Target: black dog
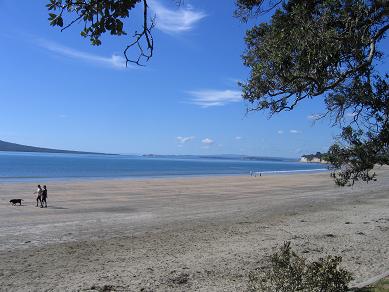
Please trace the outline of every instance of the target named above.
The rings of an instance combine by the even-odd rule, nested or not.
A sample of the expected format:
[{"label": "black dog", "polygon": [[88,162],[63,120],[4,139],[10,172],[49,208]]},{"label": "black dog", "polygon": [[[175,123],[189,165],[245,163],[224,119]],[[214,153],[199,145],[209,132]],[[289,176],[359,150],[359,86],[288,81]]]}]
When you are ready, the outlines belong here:
[{"label": "black dog", "polygon": [[14,207],[18,202],[20,205],[20,207],[23,200],[21,199],[12,199],[9,201]]}]

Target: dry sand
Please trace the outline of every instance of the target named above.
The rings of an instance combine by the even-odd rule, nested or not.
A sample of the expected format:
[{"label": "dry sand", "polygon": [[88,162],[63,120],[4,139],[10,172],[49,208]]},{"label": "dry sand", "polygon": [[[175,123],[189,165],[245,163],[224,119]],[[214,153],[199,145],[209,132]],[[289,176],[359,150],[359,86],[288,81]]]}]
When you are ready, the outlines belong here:
[{"label": "dry sand", "polygon": [[[327,254],[340,255],[344,258],[343,265],[354,273],[356,284],[389,269],[389,168],[380,171],[379,181],[371,184],[359,184],[352,187],[339,188],[335,186],[326,173],[253,177],[218,177],[169,179],[56,182],[49,183],[49,209],[35,208],[34,187],[31,183],[0,184],[0,291],[81,291],[99,290],[128,291],[243,291],[247,288],[248,273],[263,263],[263,259],[272,252],[273,248],[289,240],[295,248],[309,258],[316,258]],[[12,198],[24,198],[23,206],[12,207],[8,202]]]}]

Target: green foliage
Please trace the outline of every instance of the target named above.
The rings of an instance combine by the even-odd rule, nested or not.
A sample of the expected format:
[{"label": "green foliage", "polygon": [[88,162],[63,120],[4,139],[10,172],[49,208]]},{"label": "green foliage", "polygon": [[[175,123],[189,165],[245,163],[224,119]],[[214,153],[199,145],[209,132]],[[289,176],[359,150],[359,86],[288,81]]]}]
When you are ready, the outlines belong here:
[{"label": "green foliage", "polygon": [[[77,22],[83,22],[83,28],[80,34],[84,37],[90,39],[92,45],[100,46],[102,42],[100,36],[108,32],[112,35],[119,36],[128,34],[124,29],[124,20],[130,17],[130,11],[134,9],[138,3],[143,3],[143,20],[141,32],[135,31],[133,39],[125,51],[125,56],[128,62],[132,62],[140,64],[142,58],[151,59],[153,48],[153,40],[151,34],[151,30],[154,25],[153,20],[149,25],[148,20],[148,6],[146,0],[81,0],[77,1],[71,0],[51,0],[46,6],[50,12],[48,18],[50,25],[60,27],[64,30]],[[140,52],[137,60],[129,59],[127,55],[127,50],[136,44]],[[68,24],[64,27],[64,17],[66,16],[71,19]],[[141,43],[142,38],[146,44],[145,50]]]},{"label": "green foliage", "polygon": [[389,277],[385,277],[387,278],[382,279],[376,283],[363,288],[357,289],[352,290],[352,291],[357,292],[388,292],[389,290]]},{"label": "green foliage", "polygon": [[250,273],[249,278],[250,281],[249,286],[250,291],[273,292],[292,292],[296,291],[303,292],[341,292],[349,290],[347,286],[352,279],[351,274],[347,271],[339,267],[342,261],[342,257],[336,257],[328,256],[312,262],[308,262],[302,257],[295,253],[290,246],[290,242],[286,242],[279,250],[270,256],[268,266]]},{"label": "green foliage", "polygon": [[389,277],[383,279],[377,283],[373,285],[372,286],[368,291],[371,292],[388,292],[389,290]]},{"label": "green foliage", "polygon": [[339,256],[331,257],[333,256],[327,256],[311,263],[307,265],[306,270],[304,283],[308,288],[309,291],[316,292],[340,292],[348,290],[348,284],[352,279],[351,273],[339,267],[343,259]]},{"label": "green foliage", "polygon": [[[275,9],[270,22],[261,23],[248,30],[246,36],[247,48],[243,56],[244,64],[252,70],[246,83],[241,83],[244,98],[254,105],[251,110],[266,110],[272,114],[292,110],[304,100],[325,97],[326,108],[323,116],[328,115],[333,118],[334,124],[345,127],[338,144],[330,149],[331,162],[333,162],[333,176],[340,179],[335,181],[341,185],[360,179],[367,181],[375,178],[368,173],[376,164],[387,164],[389,153],[389,104],[388,75],[383,75],[375,70],[375,64],[383,57],[383,53],[377,50],[377,45],[382,39],[389,28],[389,1],[339,0],[307,1],[300,0],[280,1],[238,0],[238,14],[244,21],[252,14],[257,15],[263,5]],[[352,115],[351,123],[348,115]]]},{"label": "green foliage", "polygon": [[344,146],[339,143],[332,146],[329,151],[328,160],[331,164],[331,168],[334,170],[332,174],[337,184],[343,186],[347,184],[352,184],[356,181],[361,180],[365,181],[376,180],[376,174],[369,171],[376,165],[389,165],[389,125],[388,121],[389,111],[389,87],[387,81],[379,80],[376,86],[376,91],[369,96],[366,94],[359,96],[365,99],[363,109],[356,112],[355,123],[359,123],[357,127],[348,126],[344,127],[340,139],[344,142]]},{"label": "green foliage", "polygon": [[243,21],[247,22],[250,18],[254,16],[258,16],[268,12],[272,10],[283,2],[283,0],[272,0],[268,1],[264,0],[236,0],[236,2],[237,8],[235,12],[235,16],[242,19]]},{"label": "green foliage", "polygon": [[77,14],[76,19],[84,21],[85,25],[81,35],[85,37],[89,37],[93,45],[97,45],[101,44],[100,38],[103,33],[109,31],[111,35],[122,35],[127,33],[123,29],[123,23],[122,19],[129,17],[129,11],[135,7],[135,5],[142,0],[121,1],[113,0],[98,1],[94,0],[84,1],[60,0],[50,0],[50,3],[46,5],[49,11],[58,11],[58,13],[49,13],[49,17],[50,25],[63,27],[63,13],[65,12]]},{"label": "green foliage", "polygon": [[250,291],[266,291],[289,292],[302,290],[303,276],[305,268],[305,260],[297,255],[296,253],[291,250],[289,241],[281,247],[279,251],[271,255],[269,261],[269,265],[263,268],[250,273],[249,277],[250,283]]}]

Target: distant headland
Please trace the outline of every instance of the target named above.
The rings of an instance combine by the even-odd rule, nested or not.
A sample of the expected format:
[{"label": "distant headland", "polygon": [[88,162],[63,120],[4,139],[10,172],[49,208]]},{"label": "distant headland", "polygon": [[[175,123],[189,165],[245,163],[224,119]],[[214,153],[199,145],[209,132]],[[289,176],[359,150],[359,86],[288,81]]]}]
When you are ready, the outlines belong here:
[{"label": "distant headland", "polygon": [[54,153],[75,154],[90,154],[111,155],[116,155],[114,154],[101,153],[93,152],[88,152],[78,151],[68,150],[54,149],[38,147],[23,145],[4,141],[0,140],[0,151],[5,152],[5,151],[10,152],[26,152],[47,153]]},{"label": "distant headland", "polygon": [[326,153],[317,152],[316,154],[310,154],[302,155],[300,162],[316,163],[320,163],[327,164],[328,162],[328,154]]}]

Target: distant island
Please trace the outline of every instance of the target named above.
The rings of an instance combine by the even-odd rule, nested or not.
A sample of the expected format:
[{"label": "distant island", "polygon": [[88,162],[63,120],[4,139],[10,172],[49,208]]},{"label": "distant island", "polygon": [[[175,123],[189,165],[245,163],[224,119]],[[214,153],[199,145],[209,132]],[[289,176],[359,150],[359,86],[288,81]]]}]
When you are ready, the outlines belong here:
[{"label": "distant island", "polygon": [[29,146],[13,143],[0,140],[0,151],[5,152],[5,151],[10,152],[26,152],[47,153],[56,153],[77,154],[97,154],[110,155],[114,155],[112,154],[89,152],[77,151],[67,150],[53,149],[38,147]]},{"label": "distant island", "polygon": [[301,162],[316,163],[323,163],[327,164],[328,163],[327,154],[328,153],[324,153],[318,152],[315,154],[310,154],[302,155],[301,159],[300,160]]}]

